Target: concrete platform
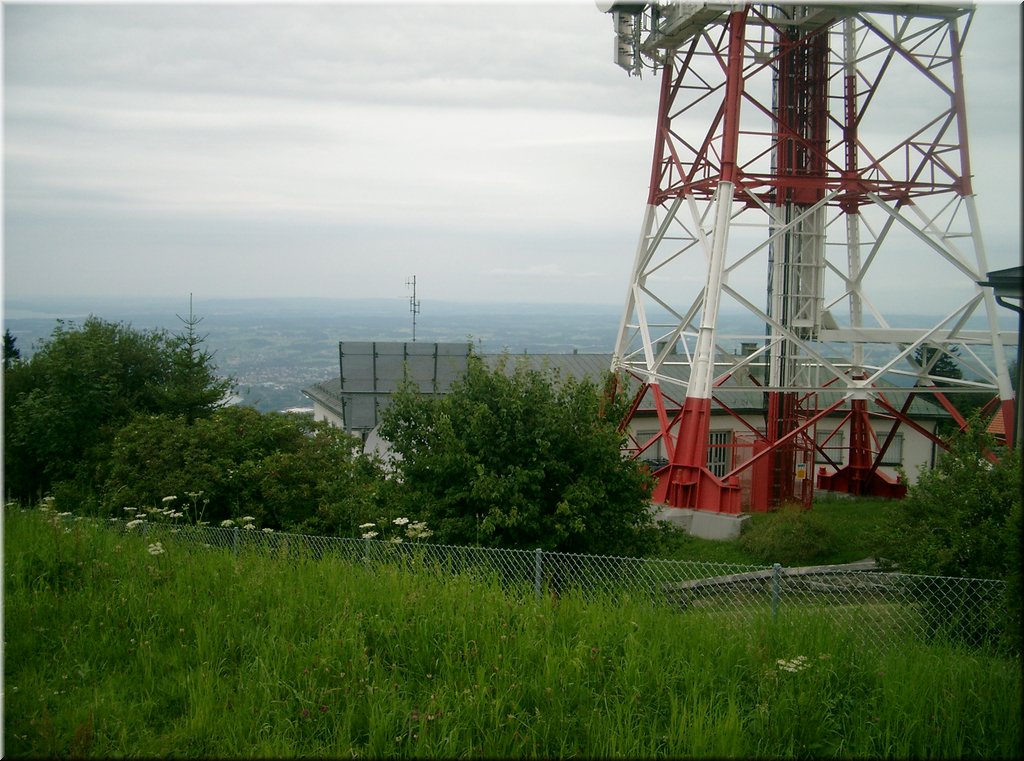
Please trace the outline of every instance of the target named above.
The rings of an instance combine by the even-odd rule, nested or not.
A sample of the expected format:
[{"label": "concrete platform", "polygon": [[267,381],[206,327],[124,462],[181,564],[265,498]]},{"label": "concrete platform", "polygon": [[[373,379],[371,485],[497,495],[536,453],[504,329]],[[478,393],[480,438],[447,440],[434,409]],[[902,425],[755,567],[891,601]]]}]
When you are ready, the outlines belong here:
[{"label": "concrete platform", "polygon": [[749,519],[749,515],[720,513],[652,504],[651,509],[655,520],[665,521],[682,529],[693,536],[705,539],[724,541],[735,539],[739,536],[745,522]]}]

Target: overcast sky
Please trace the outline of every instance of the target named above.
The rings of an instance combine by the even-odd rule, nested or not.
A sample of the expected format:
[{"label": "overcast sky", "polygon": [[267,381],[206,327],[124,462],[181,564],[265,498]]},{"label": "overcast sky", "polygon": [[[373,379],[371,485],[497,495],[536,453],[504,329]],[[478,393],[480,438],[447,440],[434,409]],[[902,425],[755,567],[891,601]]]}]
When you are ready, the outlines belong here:
[{"label": "overcast sky", "polygon": [[[657,78],[632,79],[611,62],[612,22],[590,0],[556,3],[343,3],[304,5],[5,4],[3,8],[4,84],[4,293],[7,300],[38,296],[359,297],[406,297],[405,279],[416,274],[420,299],[619,304],[625,292],[646,196],[657,105]],[[982,3],[968,37],[965,64],[975,186],[991,270],[1020,263],[1020,6]]]}]

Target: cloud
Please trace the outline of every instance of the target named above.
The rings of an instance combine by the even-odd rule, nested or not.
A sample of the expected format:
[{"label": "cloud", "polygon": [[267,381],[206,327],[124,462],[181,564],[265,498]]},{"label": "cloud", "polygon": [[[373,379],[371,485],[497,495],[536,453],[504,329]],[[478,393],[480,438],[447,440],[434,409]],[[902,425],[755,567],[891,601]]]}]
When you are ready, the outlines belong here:
[{"label": "cloud", "polygon": [[549,264],[538,264],[522,267],[499,267],[491,269],[489,274],[502,277],[506,276],[526,278],[552,278],[557,279],[570,278],[574,279],[583,278],[598,278],[603,277],[605,273],[594,271],[571,271],[560,265],[548,263]]},{"label": "cloud", "polygon": [[[611,19],[586,0],[572,3],[458,3],[8,5],[4,7],[5,285],[9,293],[75,292],[84,288],[176,295],[202,279],[208,294],[373,296],[391,294],[405,276],[417,271],[440,297],[459,298],[470,292],[484,299],[583,298],[617,304],[625,289],[647,194],[659,85],[656,77],[630,78],[613,64]],[[968,93],[979,205],[994,268],[1010,265],[1008,247],[1020,238],[1019,173],[997,168],[1019,164],[1019,14],[981,5],[968,41]],[[588,294],[565,293],[572,279],[586,279]],[[1018,66],[1001,62],[1009,50]]]}]

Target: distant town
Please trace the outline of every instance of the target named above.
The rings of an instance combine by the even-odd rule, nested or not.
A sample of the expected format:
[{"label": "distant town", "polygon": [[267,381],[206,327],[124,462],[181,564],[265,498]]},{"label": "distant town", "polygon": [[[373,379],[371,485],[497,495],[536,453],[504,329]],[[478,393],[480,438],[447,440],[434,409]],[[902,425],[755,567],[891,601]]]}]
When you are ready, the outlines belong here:
[{"label": "distant town", "polygon": [[[310,400],[300,391],[313,383],[337,377],[339,340],[413,341],[413,325],[408,298],[362,300],[305,298],[253,299],[194,299],[192,307],[219,372],[237,379],[237,403],[250,405],[264,412],[311,408]],[[621,306],[450,302],[421,300],[416,326],[416,341],[468,341],[485,353],[557,353],[561,352],[612,353],[621,314]],[[138,329],[164,329],[175,334],[184,326],[178,316],[188,317],[189,296],[179,299],[46,299],[5,301],[4,328],[10,330],[23,357],[30,356],[36,343],[50,335],[58,320],[80,323],[91,314],[111,322],[126,322]],[[750,315],[721,314],[719,324],[727,332],[757,332],[762,329]]]},{"label": "distant town", "polygon": [[[300,389],[338,375],[338,342],[344,340],[413,340],[412,318],[407,298],[364,300],[295,299],[193,300],[193,313],[202,319],[199,329],[220,373],[237,380],[237,401],[265,412],[312,406]],[[423,302],[416,324],[416,341],[468,341],[484,352],[611,352],[620,315],[620,307]],[[126,322],[138,329],[164,329],[174,333],[183,327],[177,315],[188,316],[188,296],[180,300],[24,300],[5,303],[4,328],[10,330],[23,357],[29,357],[37,343],[50,335],[58,319],[79,324],[91,314],[111,322]]]}]

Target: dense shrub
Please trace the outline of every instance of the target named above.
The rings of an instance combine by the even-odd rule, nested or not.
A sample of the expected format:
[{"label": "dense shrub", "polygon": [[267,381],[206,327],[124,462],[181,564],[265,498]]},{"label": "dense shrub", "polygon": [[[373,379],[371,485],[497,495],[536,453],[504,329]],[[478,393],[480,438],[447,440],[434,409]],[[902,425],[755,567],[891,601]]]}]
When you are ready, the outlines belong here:
[{"label": "dense shrub", "polygon": [[492,371],[478,357],[471,356],[465,377],[444,396],[422,395],[409,385],[399,390],[384,414],[380,432],[400,457],[395,464],[402,489],[395,494],[411,514],[428,521],[438,542],[610,554],[635,551],[651,521],[647,507],[650,490],[649,478],[638,462],[621,458],[622,437],[604,391],[591,382],[568,379],[521,364],[509,367],[510,357]]},{"label": "dense shrub", "polygon": [[778,563],[789,566],[811,564],[834,553],[836,549],[836,537],[822,517],[813,511],[802,510],[799,505],[786,505],[768,519],[755,522],[740,535],[739,544],[761,563]]},{"label": "dense shrub", "polygon": [[124,323],[112,323],[90,316],[81,326],[61,321],[28,361],[12,356],[4,367],[4,469],[6,497],[30,502],[50,490],[76,505],[95,500],[94,469],[109,457],[109,445],[116,432],[135,415],[173,413],[196,419],[220,407],[233,381],[216,377],[210,355],[202,349],[203,338],[193,331],[198,321],[190,316],[181,335],[171,335],[164,331],[139,331]]},{"label": "dense shrub", "polygon": [[[118,516],[124,507],[158,506],[165,496],[176,496],[180,502],[194,502],[191,518],[214,522],[250,514],[264,527],[288,530],[350,533],[363,517],[376,512],[373,506],[380,473],[373,461],[357,452],[358,441],[343,431],[304,416],[259,412],[249,407],[228,407],[188,425],[184,417],[139,416],[119,431],[111,447],[111,456],[99,471],[98,481],[105,513]],[[189,501],[187,494],[201,494]]]},{"label": "dense shrub", "polygon": [[[917,574],[985,579],[1002,579],[1008,582],[1004,621],[1000,622],[1006,639],[1019,647],[1021,617],[1020,566],[1021,459],[1019,450],[999,447],[985,431],[983,423],[974,418],[967,430],[950,438],[949,448],[932,471],[923,472],[893,515],[886,529],[884,554],[900,571]],[[992,635],[983,630],[993,627],[993,622],[978,620],[975,627],[967,627],[973,639]],[[945,623],[937,619],[934,626],[941,628]],[[966,600],[962,608],[969,610],[970,602]]]}]

